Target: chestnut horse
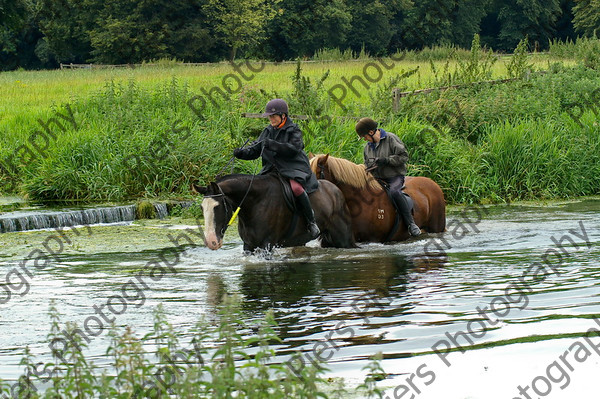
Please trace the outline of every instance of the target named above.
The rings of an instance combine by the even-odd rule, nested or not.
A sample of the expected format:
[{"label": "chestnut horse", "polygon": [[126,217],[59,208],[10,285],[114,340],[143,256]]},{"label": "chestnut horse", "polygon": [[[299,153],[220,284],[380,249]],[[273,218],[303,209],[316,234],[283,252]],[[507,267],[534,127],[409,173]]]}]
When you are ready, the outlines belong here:
[{"label": "chestnut horse", "polygon": [[[222,247],[224,234],[236,209],[240,208],[238,227],[239,234],[244,243],[244,251],[253,251],[258,248],[269,250],[276,246],[302,246],[310,240],[305,219],[300,215],[294,224],[293,214],[286,204],[281,181],[273,175],[251,175],[235,174],[225,176],[205,187],[193,185],[191,190],[204,195],[202,205],[205,221],[204,235],[207,247],[214,250]],[[321,246],[342,248],[355,247],[355,242],[352,235],[351,218],[342,193],[335,185],[327,181],[320,181],[318,190],[310,194],[309,198],[315,212],[315,218],[321,232]]]},{"label": "chestnut horse", "polygon": [[[388,194],[375,177],[366,171],[364,165],[359,165],[347,160],[326,155],[316,155],[310,160],[311,168],[318,178],[330,181],[340,188],[345,197],[352,219],[352,225],[355,238],[357,242],[388,242],[406,240],[410,237],[407,227],[401,218],[396,232],[389,236],[393,231],[396,219],[396,211]],[[439,185],[429,178],[406,176],[404,190],[414,202],[414,220],[419,227],[427,232],[441,232],[445,230],[445,201],[443,193]]]}]

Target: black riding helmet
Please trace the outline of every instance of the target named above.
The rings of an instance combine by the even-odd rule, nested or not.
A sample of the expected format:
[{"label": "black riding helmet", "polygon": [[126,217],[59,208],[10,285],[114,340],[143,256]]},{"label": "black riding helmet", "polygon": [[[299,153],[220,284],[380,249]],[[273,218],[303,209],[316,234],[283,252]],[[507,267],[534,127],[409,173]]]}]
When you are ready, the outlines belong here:
[{"label": "black riding helmet", "polygon": [[358,135],[362,137],[366,135],[371,131],[375,131],[377,129],[378,123],[372,119],[370,118],[364,117],[366,118],[361,118],[358,122],[355,127],[355,129]]},{"label": "black riding helmet", "polygon": [[266,108],[265,106],[265,111],[262,116],[267,117],[271,115],[284,115],[282,114],[288,115],[289,111],[288,104],[282,99],[273,99],[267,103]]}]

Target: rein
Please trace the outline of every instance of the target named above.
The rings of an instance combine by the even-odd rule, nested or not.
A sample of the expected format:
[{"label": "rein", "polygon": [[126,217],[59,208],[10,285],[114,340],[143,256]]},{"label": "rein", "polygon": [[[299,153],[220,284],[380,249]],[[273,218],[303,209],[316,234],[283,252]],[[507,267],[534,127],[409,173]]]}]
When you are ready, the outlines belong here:
[{"label": "rein", "polygon": [[[250,184],[249,184],[245,194],[239,204],[237,208],[230,219],[226,227],[224,227],[222,234],[224,234],[225,229],[233,223],[237,217],[241,209],[241,207],[245,200],[252,186],[256,173],[253,173],[251,179]],[[217,187],[219,187],[220,194],[215,196],[223,196],[226,210],[227,214],[227,205],[226,207],[227,201],[225,195],[222,190],[217,183]],[[259,157],[261,157],[264,150],[264,146],[263,146],[260,153]],[[244,145],[245,146],[248,141],[248,139]]]},{"label": "rein", "polygon": [[[221,173],[230,165],[231,165],[231,172],[229,173],[232,173],[235,160],[236,159],[234,155],[217,173],[215,177],[215,179],[219,179],[217,178],[221,177]],[[246,146],[250,139],[247,139],[244,144],[239,148],[242,149]]]}]

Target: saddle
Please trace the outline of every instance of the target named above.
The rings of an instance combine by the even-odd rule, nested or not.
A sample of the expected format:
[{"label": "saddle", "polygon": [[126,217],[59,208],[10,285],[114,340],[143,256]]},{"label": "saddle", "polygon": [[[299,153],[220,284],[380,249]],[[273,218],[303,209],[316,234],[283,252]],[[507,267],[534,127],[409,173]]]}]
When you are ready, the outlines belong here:
[{"label": "saddle", "polygon": [[277,177],[281,185],[285,202],[288,208],[292,213],[297,214],[297,209],[295,199],[288,179],[284,178],[281,175],[277,174],[275,176]]},{"label": "saddle", "polygon": [[284,237],[284,239],[289,239],[292,235],[297,225],[299,216],[299,212],[297,208],[295,199],[290,185],[289,180],[283,177],[278,173],[273,175],[279,180],[281,185],[284,199],[286,204],[288,208],[292,213],[292,220],[289,228]]}]

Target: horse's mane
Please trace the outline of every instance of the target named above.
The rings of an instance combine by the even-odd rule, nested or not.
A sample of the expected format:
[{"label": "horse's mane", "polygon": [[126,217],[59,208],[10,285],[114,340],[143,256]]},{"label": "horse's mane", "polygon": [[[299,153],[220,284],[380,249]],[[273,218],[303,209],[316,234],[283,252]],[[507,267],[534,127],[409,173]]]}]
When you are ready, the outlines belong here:
[{"label": "horse's mane", "polygon": [[[374,191],[380,191],[384,189],[380,184],[370,173],[366,172],[364,165],[359,165],[345,159],[329,156],[327,160],[327,165],[333,177],[340,182],[359,189],[364,189],[368,188]],[[317,155],[310,160],[311,166],[324,155]]]}]

